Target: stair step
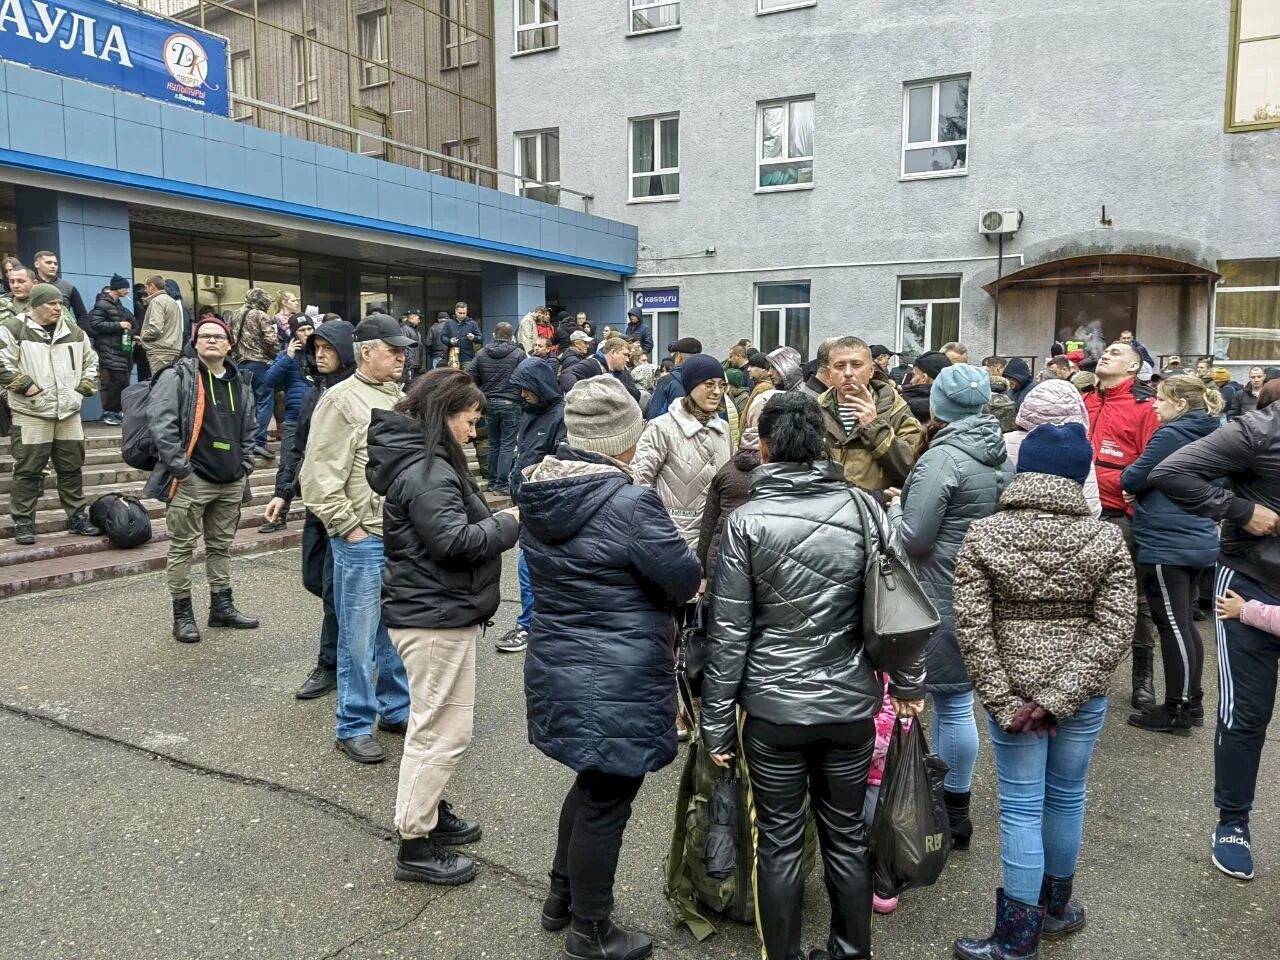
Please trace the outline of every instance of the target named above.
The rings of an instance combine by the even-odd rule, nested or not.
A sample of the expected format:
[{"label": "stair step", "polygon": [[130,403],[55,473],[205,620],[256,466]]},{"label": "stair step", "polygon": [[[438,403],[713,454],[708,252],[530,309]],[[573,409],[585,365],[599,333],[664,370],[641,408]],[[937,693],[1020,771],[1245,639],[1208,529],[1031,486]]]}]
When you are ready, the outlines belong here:
[{"label": "stair step", "polygon": [[[113,446],[106,446],[87,448],[85,456],[85,470],[98,469],[133,469],[122,461],[118,440]],[[14,459],[6,452],[0,458],[0,475],[7,477],[12,474]],[[259,467],[266,465],[273,465],[278,462],[278,458],[271,460],[260,458],[256,461]],[[269,443],[267,448],[278,451],[278,444]]]},{"label": "stair step", "polygon": [[[119,449],[121,442],[121,426],[114,427],[98,423],[84,423],[86,449],[112,448]],[[0,452],[6,456],[10,453],[11,436],[6,434],[0,437]]]},{"label": "stair step", "polygon": [[[82,471],[83,484],[87,494],[89,490],[105,485],[145,481],[148,475],[147,471],[137,470],[124,464],[87,467]],[[7,494],[11,491],[12,477],[9,473],[0,477],[0,494]],[[53,482],[54,474],[50,471],[46,473],[49,484]]]}]

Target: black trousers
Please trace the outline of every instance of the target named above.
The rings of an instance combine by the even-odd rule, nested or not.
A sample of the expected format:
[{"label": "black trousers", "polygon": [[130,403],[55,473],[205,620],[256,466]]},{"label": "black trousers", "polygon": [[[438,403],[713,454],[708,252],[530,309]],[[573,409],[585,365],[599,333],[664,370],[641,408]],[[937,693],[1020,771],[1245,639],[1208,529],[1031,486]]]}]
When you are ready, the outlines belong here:
[{"label": "black trousers", "polygon": [[632,811],[632,804],[643,782],[643,776],[629,777],[588,770],[579,773],[567,793],[561,809],[557,843],[551,875],[552,890],[571,901],[573,916],[584,921],[599,922],[608,918],[613,907],[613,887],[624,830]]},{"label": "black trousers", "polygon": [[[1144,649],[1153,650],[1155,646],[1155,637],[1156,631],[1150,607],[1144,591],[1139,583],[1137,594],[1137,616],[1132,643],[1133,650]],[[1121,530],[1133,561],[1137,564],[1135,543],[1133,538],[1131,517],[1124,511],[1103,509],[1101,519],[1115,525]]]},{"label": "black trousers", "polygon": [[338,633],[338,623],[333,595],[333,564],[327,531],[321,521],[308,510],[305,514],[302,543],[302,564],[303,586],[312,594],[322,599],[323,615],[317,665],[327,669],[336,669]]},{"label": "black trousers", "polygon": [[120,413],[122,409],[121,393],[129,384],[131,373],[128,369],[124,371],[102,367],[100,371],[101,390],[100,395],[103,410],[115,413]]},{"label": "black trousers", "polygon": [[831,906],[831,923],[827,949],[835,960],[859,960],[870,957],[872,895],[869,852],[863,812],[867,778],[874,748],[875,728],[872,718],[852,723],[817,726],[780,725],[749,717],[743,728],[742,744],[750,773],[756,836],[756,885],[757,921],[767,960],[791,960],[802,955],[800,940],[804,881],[802,869],[807,797],[816,819],[824,867],[824,877]]},{"label": "black trousers", "polygon": [[1193,619],[1193,611],[1198,600],[1199,584],[1202,568],[1157,564],[1139,564],[1138,575],[1160,637],[1165,683],[1165,704],[1201,704],[1203,700],[1202,682],[1204,651],[1202,639]]}]

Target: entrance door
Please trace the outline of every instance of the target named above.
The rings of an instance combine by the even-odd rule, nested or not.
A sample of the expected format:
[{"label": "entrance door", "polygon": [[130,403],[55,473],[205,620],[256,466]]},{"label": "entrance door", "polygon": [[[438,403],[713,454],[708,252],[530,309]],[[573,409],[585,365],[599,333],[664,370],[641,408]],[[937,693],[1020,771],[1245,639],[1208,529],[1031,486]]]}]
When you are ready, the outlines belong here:
[{"label": "entrance door", "polygon": [[1057,301],[1057,330],[1066,333],[1071,340],[1089,343],[1091,339],[1096,343],[1099,332],[1104,345],[1117,341],[1124,330],[1137,332],[1135,326],[1137,288],[1110,288],[1059,289]]}]

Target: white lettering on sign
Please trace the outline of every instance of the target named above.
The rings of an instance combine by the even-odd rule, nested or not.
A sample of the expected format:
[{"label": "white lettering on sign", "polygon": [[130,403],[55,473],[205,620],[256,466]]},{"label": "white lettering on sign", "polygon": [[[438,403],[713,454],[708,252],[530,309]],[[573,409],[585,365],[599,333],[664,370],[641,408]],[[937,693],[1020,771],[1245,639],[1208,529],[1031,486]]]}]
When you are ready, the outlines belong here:
[{"label": "white lettering on sign", "polygon": [[28,27],[25,14],[22,9],[19,0],[1,0],[0,5],[0,31],[7,31],[6,24],[12,23],[18,35],[25,39],[32,39],[32,35]]},{"label": "white lettering on sign", "polygon": [[44,31],[43,35],[38,33],[35,37],[36,42],[47,44],[53,37],[67,12],[59,7],[56,12],[57,16],[50,20],[47,5],[39,0],[35,0],[34,5],[40,18]]},{"label": "white lettering on sign", "polygon": [[22,38],[45,44],[52,42],[69,15],[69,30],[66,37],[57,42],[63,50],[71,50],[81,42],[81,54],[107,61],[113,60],[122,66],[132,68],[133,64],[121,26],[117,24],[110,25],[100,44],[96,33],[98,21],[81,13],[50,5],[42,0],[31,0],[39,20],[39,32],[33,35],[25,12],[20,0],[0,0],[0,32],[12,31]]}]

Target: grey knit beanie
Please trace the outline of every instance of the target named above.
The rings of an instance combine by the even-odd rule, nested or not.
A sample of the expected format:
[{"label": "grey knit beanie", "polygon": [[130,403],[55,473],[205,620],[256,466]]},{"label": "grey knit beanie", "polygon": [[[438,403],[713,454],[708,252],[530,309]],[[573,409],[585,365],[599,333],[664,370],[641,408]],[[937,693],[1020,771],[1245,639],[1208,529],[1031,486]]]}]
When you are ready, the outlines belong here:
[{"label": "grey knit beanie", "polygon": [[565,396],[564,418],[569,446],[610,456],[623,454],[635,446],[645,425],[638,406],[620,381],[609,374],[579,380]]}]

